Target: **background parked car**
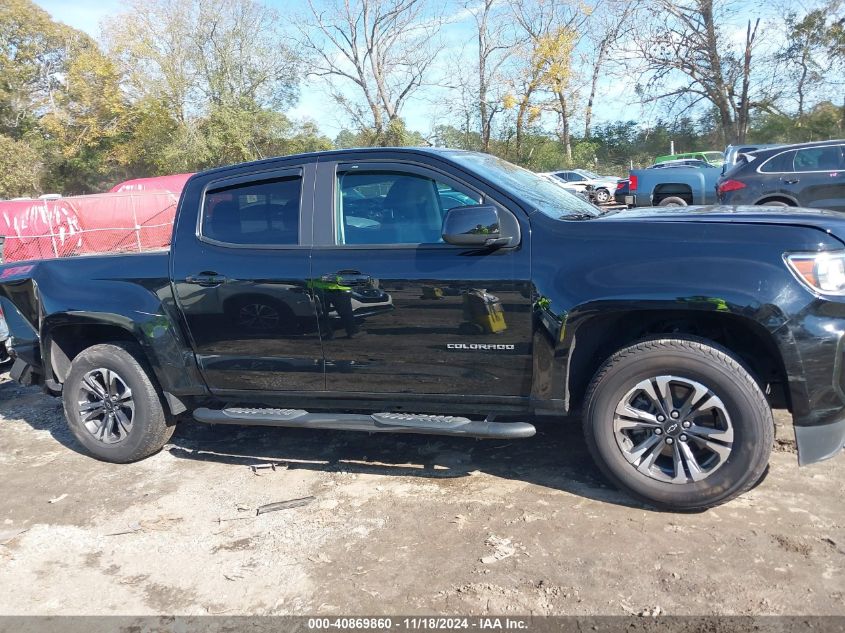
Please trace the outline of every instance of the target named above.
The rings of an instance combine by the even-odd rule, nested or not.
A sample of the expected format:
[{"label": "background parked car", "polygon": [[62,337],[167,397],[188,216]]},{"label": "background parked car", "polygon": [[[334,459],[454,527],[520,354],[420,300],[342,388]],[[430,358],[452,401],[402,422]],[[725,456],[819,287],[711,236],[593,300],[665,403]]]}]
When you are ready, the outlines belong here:
[{"label": "background parked car", "polygon": [[662,206],[678,206],[712,204],[716,203],[716,183],[720,175],[720,168],[713,166],[703,168],[680,166],[673,168],[648,169],[631,170],[629,177],[629,194],[624,196],[624,204],[633,207]]},{"label": "background parked car", "polygon": [[677,160],[688,159],[693,159],[700,160],[714,166],[720,166],[724,161],[724,152],[715,151],[707,151],[691,152],[657,156],[654,163],[660,163]]},{"label": "background parked car", "polygon": [[583,183],[569,183],[562,180],[551,173],[540,173],[539,175],[550,182],[572,194],[577,196],[595,205],[596,204],[595,193],[591,186]]},{"label": "background parked car", "polygon": [[781,146],[740,155],[738,162],[718,180],[717,189],[719,203],[738,205],[797,206],[845,211],[845,139]]},{"label": "background parked car", "polygon": [[695,167],[699,168],[708,167],[713,167],[713,165],[705,161],[698,159],[679,159],[677,160],[673,160],[655,163],[648,168],[653,169],[679,167]]},{"label": "background parked car", "polygon": [[739,160],[741,155],[765,149],[775,148],[784,146],[782,144],[755,144],[751,145],[728,145],[725,151],[725,160],[722,166],[722,174],[724,174],[735,165]]},{"label": "background parked car", "polygon": [[611,201],[617,185],[619,178],[612,176],[602,176],[586,170],[579,169],[565,170],[547,173],[569,184],[574,184],[589,185],[593,188],[595,200],[598,204],[603,204]]},{"label": "background parked car", "polygon": [[626,196],[630,196],[629,181],[630,180],[626,179],[625,180],[621,180],[617,183],[617,187],[614,196],[616,203],[622,205],[626,205]]}]

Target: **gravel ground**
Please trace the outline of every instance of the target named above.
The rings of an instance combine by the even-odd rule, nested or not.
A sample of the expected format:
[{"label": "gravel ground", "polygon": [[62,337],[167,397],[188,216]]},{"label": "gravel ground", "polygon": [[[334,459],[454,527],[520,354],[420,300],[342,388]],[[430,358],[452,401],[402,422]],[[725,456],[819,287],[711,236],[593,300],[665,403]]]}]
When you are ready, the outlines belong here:
[{"label": "gravel ground", "polygon": [[[387,614],[396,613],[624,615],[779,614],[845,615],[845,456],[799,470],[789,438],[788,416],[778,415],[780,440],[767,477],[759,486],[730,504],[702,513],[679,514],[651,511],[605,485],[588,458],[576,424],[542,425],[536,438],[511,442],[274,429],[216,428],[184,423],[162,453],[132,466],[105,464],[84,456],[66,429],[58,400],[0,378],[0,588],[0,614]],[[259,505],[313,495],[310,504],[255,516]],[[280,467],[253,472],[250,465],[280,463]]]}]

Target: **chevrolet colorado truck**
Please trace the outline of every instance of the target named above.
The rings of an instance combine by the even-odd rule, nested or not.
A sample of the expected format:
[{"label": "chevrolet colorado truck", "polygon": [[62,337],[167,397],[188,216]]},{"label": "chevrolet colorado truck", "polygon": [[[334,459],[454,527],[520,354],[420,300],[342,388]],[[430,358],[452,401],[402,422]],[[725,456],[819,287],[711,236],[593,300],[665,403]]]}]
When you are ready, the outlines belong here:
[{"label": "chevrolet colorado truck", "polygon": [[840,214],[791,208],[669,207],[605,213],[539,176],[489,155],[442,149],[378,148],[290,156],[205,171],[190,178],[181,196],[170,251],[25,262],[0,267],[0,295],[12,336],[13,378],[61,396],[68,425],[83,448],[98,459],[121,463],[142,459],[162,449],[179,421],[494,438],[529,438],[542,418],[562,420],[581,415],[589,451],[610,481],[651,505],[674,509],[706,508],[724,502],[754,486],[763,476],[773,444],[772,406],[791,410],[801,465],[839,455],[845,441],[845,218]]}]

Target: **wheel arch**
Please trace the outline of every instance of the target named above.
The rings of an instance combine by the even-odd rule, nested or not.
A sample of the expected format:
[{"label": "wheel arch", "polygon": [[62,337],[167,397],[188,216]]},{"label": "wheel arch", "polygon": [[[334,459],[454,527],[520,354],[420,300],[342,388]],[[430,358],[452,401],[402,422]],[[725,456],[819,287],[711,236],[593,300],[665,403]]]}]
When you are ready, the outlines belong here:
[{"label": "wheel arch", "polygon": [[63,383],[69,374],[72,361],[82,351],[94,345],[115,341],[119,341],[140,344],[138,339],[129,328],[121,325],[101,323],[66,323],[50,328],[45,332],[43,350],[45,366],[45,371],[49,371],[57,383]]},{"label": "wheel arch", "polygon": [[118,341],[136,344],[153,373],[151,377],[162,390],[173,414],[186,410],[183,396],[204,395],[206,391],[205,385],[198,373],[194,356],[171,320],[165,315],[138,315],[139,321],[134,321],[126,316],[109,313],[88,313],[82,314],[54,313],[44,319],[41,329],[41,344],[42,368],[45,374],[45,383],[50,390],[58,391],[67,377],[74,358],[82,351],[94,345]]},{"label": "wheel arch", "polygon": [[780,193],[770,193],[760,197],[759,199],[754,202],[754,205],[764,206],[768,203],[777,201],[785,203],[795,207],[801,206],[797,199],[790,195],[778,192]]},{"label": "wheel arch", "polygon": [[694,204],[694,195],[691,185],[683,183],[662,183],[655,186],[652,195],[652,201],[654,205],[659,205],[662,200],[669,197],[678,197],[684,200],[689,205]]},{"label": "wheel arch", "polygon": [[658,335],[681,335],[694,336],[719,344],[737,356],[755,378],[772,406],[792,410],[792,406],[785,363],[774,336],[760,324],[747,317],[714,311],[692,310],[636,310],[599,314],[580,323],[573,333],[566,375],[565,387],[569,410],[580,410],[590,382],[603,363],[616,351],[645,338]]}]

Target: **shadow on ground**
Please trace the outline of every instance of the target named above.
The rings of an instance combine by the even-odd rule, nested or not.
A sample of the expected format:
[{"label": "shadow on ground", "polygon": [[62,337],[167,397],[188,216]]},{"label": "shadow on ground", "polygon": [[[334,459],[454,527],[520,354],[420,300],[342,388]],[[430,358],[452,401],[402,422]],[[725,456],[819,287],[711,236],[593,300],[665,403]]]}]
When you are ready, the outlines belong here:
[{"label": "shadow on ground", "polygon": [[[533,420],[538,432],[533,438],[508,441],[404,434],[400,435],[304,429],[204,425],[191,421],[181,422],[165,450],[178,459],[242,467],[262,464],[285,463],[288,468],[328,472],[345,472],[393,477],[404,476],[438,479],[467,477],[476,470],[497,477],[564,491],[587,498],[629,507],[642,508],[646,506],[608,485],[589,456],[577,418]],[[0,416],[23,420],[34,429],[48,431],[57,442],[78,453],[85,453],[65,424],[60,400],[7,381],[0,384]]]},{"label": "shadow on ground", "polygon": [[535,422],[539,431],[533,438],[508,441],[416,435],[374,434],[338,431],[210,426],[189,422],[181,424],[167,449],[176,458],[243,466],[284,462],[289,469],[305,469],[328,472],[344,472],[392,477],[403,476],[437,479],[467,477],[476,471],[503,478],[561,490],[584,497],[637,508],[644,506],[607,485],[588,454],[577,420],[564,419],[557,421]]}]

